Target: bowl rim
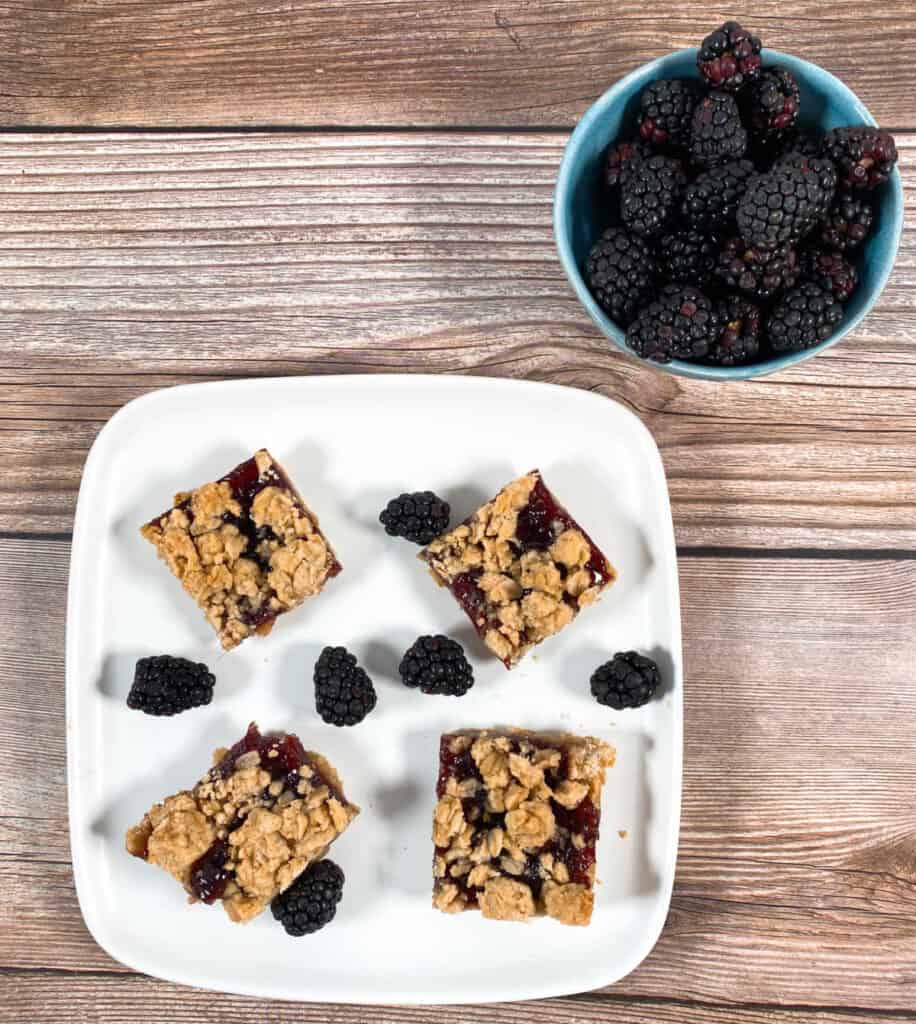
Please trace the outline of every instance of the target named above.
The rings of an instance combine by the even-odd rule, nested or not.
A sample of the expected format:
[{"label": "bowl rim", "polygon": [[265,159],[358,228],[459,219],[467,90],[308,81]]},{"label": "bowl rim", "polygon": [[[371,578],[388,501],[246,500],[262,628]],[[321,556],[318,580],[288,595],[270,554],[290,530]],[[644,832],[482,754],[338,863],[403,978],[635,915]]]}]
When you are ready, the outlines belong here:
[{"label": "bowl rim", "polygon": [[[871,310],[885,287],[895,263],[903,227],[904,197],[899,166],[895,166],[887,185],[891,190],[892,223],[890,257],[879,271],[870,300],[856,314],[844,320],[836,332],[823,342],[804,351],[780,355],[760,363],[731,367],[719,367],[674,360],[664,364],[641,359],[626,346],[624,331],[603,312],[586,285],[571,247],[571,220],[566,198],[572,190],[575,158],[584,140],[608,110],[634,82],[663,72],[676,58],[696,57],[699,48],[692,47],[670,52],[640,65],[616,81],[587,108],[567,141],[555,183],[553,206],[554,239],[565,274],[580,301],[601,331],[625,354],[662,372],[693,378],[711,380],[743,380],[771,374],[810,359],[836,344],[852,331]],[[877,121],[855,93],[832,73],[812,62],[777,50],[765,48],[761,51],[763,59],[781,64],[808,77],[820,78],[824,91],[837,91],[854,106],[863,124],[878,127]]]}]

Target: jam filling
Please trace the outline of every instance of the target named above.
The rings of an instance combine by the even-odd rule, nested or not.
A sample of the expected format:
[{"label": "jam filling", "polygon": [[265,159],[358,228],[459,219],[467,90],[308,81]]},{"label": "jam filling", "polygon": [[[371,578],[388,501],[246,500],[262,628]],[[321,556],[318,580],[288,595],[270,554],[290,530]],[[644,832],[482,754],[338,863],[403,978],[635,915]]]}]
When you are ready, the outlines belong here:
[{"label": "jam filling", "polygon": [[[568,529],[576,530],[584,536],[590,548],[590,557],[584,567],[591,573],[592,585],[603,585],[613,576],[612,570],[601,551],[538,477],[530,495],[528,503],[518,514],[515,538],[508,540],[517,558],[532,550],[546,551],[561,533]],[[483,573],[477,569],[457,575],[448,588],[475,627],[482,639],[489,629],[501,626],[498,610],[489,605],[486,596],[476,582]],[[577,600],[564,593],[564,600],[578,610]],[[562,578],[566,578],[566,569],[562,564],[559,568]],[[526,589],[522,597],[531,592]]]},{"label": "jam filling", "polygon": [[[592,870],[596,861],[596,846],[599,836],[600,810],[589,797],[585,797],[576,808],[568,809],[551,799],[550,803],[558,829],[554,838],[537,853],[527,853],[524,871],[520,877],[529,886],[535,899],[539,898],[544,879],[540,871],[539,852],[547,853],[566,865],[570,882],[590,887],[592,883]],[[456,753],[449,749],[452,737],[443,736],[440,743],[439,773],[437,783],[437,797],[441,799],[445,792],[448,779],[453,778],[460,783],[471,776],[483,782],[469,749]],[[505,814],[486,810],[486,789],[480,785],[475,796],[461,800],[466,820],[476,823],[481,830],[504,825]],[[466,876],[448,879],[456,885],[470,908],[477,906],[480,888],[467,886]],[[565,754],[559,766],[545,770],[545,779],[554,787],[568,776]],[[585,843],[581,849],[572,844],[571,837],[574,833],[581,834]],[[436,854],[442,855],[447,851],[443,848],[436,848]],[[536,746],[548,746],[528,738]]]},{"label": "jam filling", "polygon": [[[305,764],[320,776],[297,736],[290,734],[261,734],[256,724],[252,722],[243,738],[237,742],[211,770],[216,777],[224,779],[232,774],[240,757],[255,750],[259,754],[261,768],[269,773],[272,781],[281,780],[286,788],[296,792],[300,779],[300,770]],[[233,872],[225,868],[229,847],[226,838],[216,840],[192,865],[189,881],[189,890],[198,900],[210,904],[222,897]],[[227,831],[231,832],[242,824],[243,818],[238,818],[227,826]],[[322,781],[339,800],[340,795],[332,784],[322,776]]]}]

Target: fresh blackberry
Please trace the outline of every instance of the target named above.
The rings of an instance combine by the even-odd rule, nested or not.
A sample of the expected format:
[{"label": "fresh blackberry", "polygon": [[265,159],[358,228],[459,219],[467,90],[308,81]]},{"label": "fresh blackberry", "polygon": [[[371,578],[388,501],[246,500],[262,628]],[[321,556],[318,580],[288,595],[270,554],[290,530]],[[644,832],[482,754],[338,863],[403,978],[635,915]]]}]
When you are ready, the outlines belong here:
[{"label": "fresh blackberry", "polygon": [[136,664],[134,679],[127,698],[127,707],[154,716],[171,716],[193,708],[210,704],[216,679],[205,664],[192,662],[184,658],[164,655],[141,658]]},{"label": "fresh blackberry", "polygon": [[748,119],[752,134],[756,140],[763,142],[777,138],[784,138],[797,122],[800,106],[800,93],[798,83],[790,71],[780,67],[765,68],[749,90],[748,105]]},{"label": "fresh blackberry", "polygon": [[591,677],[590,684],[591,692],[599,704],[618,710],[641,707],[650,701],[661,683],[658,666],[654,661],[633,651],[616,653],[612,660],[600,666]]},{"label": "fresh blackberry", "polygon": [[858,285],[858,275],[855,267],[838,251],[812,249],[805,252],[802,257],[802,280],[811,281],[832,294],[833,298],[842,303],[849,299]]},{"label": "fresh blackberry", "polygon": [[596,300],[615,322],[625,327],[631,323],[637,311],[655,286],[658,270],[655,258],[646,242],[641,238],[622,229],[612,228],[606,231],[590,250],[585,266],[585,279]]},{"label": "fresh blackberry", "polygon": [[645,237],[660,233],[672,219],[676,211],[686,183],[686,178],[681,163],[676,159],[662,155],[656,155],[633,166],[621,183],[621,214],[623,222],[632,231]]},{"label": "fresh blackberry", "polygon": [[385,528],[387,534],[404,538],[419,545],[428,544],[447,529],[449,524],[450,505],[430,491],[404,493],[389,501],[386,507],[379,515],[379,520]]},{"label": "fresh blackberry", "polygon": [[663,278],[671,282],[688,282],[703,286],[710,280],[718,255],[718,246],[715,240],[709,235],[689,229],[683,229],[663,236],[657,241],[655,248],[658,255],[660,271]]},{"label": "fresh blackberry", "polygon": [[734,98],[726,93],[714,91],[708,94],[696,107],[692,118],[690,151],[693,162],[700,167],[706,169],[741,158],[747,153],[748,135],[742,123],[738,106]]},{"label": "fresh blackberry", "polygon": [[778,247],[772,250],[765,250],[748,244],[737,236],[726,240],[723,244],[715,271],[717,278],[730,290],[737,290],[749,297],[765,302],[778,293],[795,285],[800,273],[799,260],[796,250],[790,246]]},{"label": "fresh blackberry", "polygon": [[604,169],[604,182],[608,189],[612,190],[617,188],[631,167],[640,160],[647,158],[653,154],[652,148],[644,141],[640,139],[619,142],[610,146],[605,154]]},{"label": "fresh blackberry", "polygon": [[754,164],[747,160],[739,160],[720,165],[702,173],[687,187],[682,205],[682,213],[688,225],[696,230],[718,232],[734,225],[739,200],[745,189],[748,181],[755,172]]},{"label": "fresh blackberry", "polygon": [[342,896],[345,879],[343,870],[333,861],[325,859],[313,863],[303,871],[287,889],[273,899],[271,909],[274,918],[281,923],[288,936],[301,937],[318,931],[333,920]]},{"label": "fresh blackberry", "polygon": [[868,235],[872,226],[874,215],[871,206],[866,202],[842,193],[836,197],[830,209],[818,228],[819,241],[827,248],[834,249],[844,252],[854,249],[860,245]]},{"label": "fresh blackberry", "polygon": [[762,324],[762,315],[759,307],[744,297],[736,295],[730,295],[718,303],[716,308],[721,325],[719,335],[710,351],[708,358],[710,362],[723,366],[732,366],[745,364],[754,361],[760,353],[760,339]]},{"label": "fresh blackberry", "polygon": [[314,668],[315,701],[318,714],[328,724],[339,726],[351,726],[360,723],[376,706],[377,698],[373,683],[364,669],[358,666],[356,658],[343,647],[325,647]]},{"label": "fresh blackberry", "polygon": [[420,689],[422,693],[461,697],[473,686],[473,671],[459,643],[442,635],[432,636],[426,635],[418,638],[405,654],[399,666],[399,672],[405,686]]},{"label": "fresh blackberry", "polygon": [[815,218],[819,220],[826,216],[835,196],[837,185],[837,173],[834,164],[828,159],[803,153],[796,150],[792,150],[779,157],[774,163],[772,169],[795,168],[810,178],[816,180],[820,188],[821,199],[815,204]]},{"label": "fresh blackberry", "polygon": [[669,362],[672,358],[687,359],[701,359],[707,356],[718,333],[719,322],[711,301],[695,286],[680,284],[669,284],[662,289],[659,296],[641,309],[626,333],[626,344],[640,357],[662,363]]},{"label": "fresh blackberry", "polygon": [[738,204],[737,225],[741,237],[754,246],[771,249],[796,241],[805,235],[816,222],[817,212],[824,204],[825,193],[816,174],[807,172],[797,166],[780,166],[767,173],[751,177],[744,195]]},{"label": "fresh blackberry", "polygon": [[759,76],[761,65],[761,41],[734,21],[728,21],[702,40],[697,57],[697,65],[702,75],[714,88],[736,93]]},{"label": "fresh blackberry", "polygon": [[835,128],[826,134],[823,141],[823,153],[836,165],[839,176],[839,187],[848,190],[871,190],[888,180],[898,156],[894,139],[889,133],[878,128],[865,126]]},{"label": "fresh blackberry", "polygon": [[640,136],[655,147],[664,148],[683,148],[689,146],[692,114],[698,99],[697,83],[688,79],[659,79],[649,84],[643,91],[640,98],[640,111],[638,122]]},{"label": "fresh blackberry", "polygon": [[842,308],[828,292],[812,282],[803,282],[783,296],[772,310],[767,321],[767,334],[771,347],[778,352],[793,352],[809,348],[825,341],[842,318]]}]

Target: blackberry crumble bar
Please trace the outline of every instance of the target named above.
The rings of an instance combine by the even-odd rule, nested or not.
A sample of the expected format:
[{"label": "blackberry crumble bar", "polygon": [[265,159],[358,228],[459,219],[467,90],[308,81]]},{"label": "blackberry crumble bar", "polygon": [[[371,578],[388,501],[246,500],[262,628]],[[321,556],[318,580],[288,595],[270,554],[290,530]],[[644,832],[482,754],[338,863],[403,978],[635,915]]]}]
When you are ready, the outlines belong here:
[{"label": "blackberry crumble bar", "polygon": [[504,487],[493,500],[485,504],[460,525],[435,540],[420,553],[437,583],[448,588],[471,620],[487,647],[511,669],[531,648],[572,622],[580,609],[594,602],[616,578],[616,573],[604,555],[548,489],[537,469]]},{"label": "blackberry crumble bar", "polygon": [[261,734],[253,722],[244,737],[232,747],[215,750],[212,767],[192,789],[180,792],[153,806],[126,835],[126,851],[169,872],[186,888],[190,902],[213,903],[219,899],[232,922],[247,922],[262,912],[279,895],[311,864],[320,859],[359,813],[359,808],[346,800],[338,774],[322,756],[304,750],[297,736],[290,734]]},{"label": "blackberry crumble bar", "polygon": [[587,925],[591,919],[594,901],[596,846],[599,834],[601,792],[606,770],[614,764],[615,750],[598,739],[561,733],[538,733],[512,729],[503,731],[473,730],[442,735],[436,806],[433,819],[434,875],[433,906],[446,913],[477,909],[488,919],[521,921],[544,914],[568,925]]},{"label": "blackberry crumble bar", "polygon": [[252,634],[267,635],[278,617],[321,592],[327,580],[339,574],[342,568],[320,528],[317,517],[308,509],[286,473],[264,448],[220,479],[174,496],[174,507],[141,527],[141,535],[155,546],[158,553],[212,624],[224,649],[231,650]]}]

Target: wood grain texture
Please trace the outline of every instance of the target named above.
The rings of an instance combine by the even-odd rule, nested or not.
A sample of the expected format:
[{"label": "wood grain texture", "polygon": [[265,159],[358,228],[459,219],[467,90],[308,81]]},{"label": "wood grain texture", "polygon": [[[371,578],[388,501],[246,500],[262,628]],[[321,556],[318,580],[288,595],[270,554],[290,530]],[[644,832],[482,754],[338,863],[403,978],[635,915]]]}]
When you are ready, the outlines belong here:
[{"label": "wood grain texture", "polygon": [[916,43],[912,0],[885,0],[879,7],[856,0],[837,0],[827,9],[815,0],[802,0],[788,8],[777,0],[738,0],[722,7],[689,0],[648,5],[637,0],[609,4],[601,0],[470,0],[449,4],[436,0],[258,0],[163,0],[141,3],[119,0],[5,0],[1,13],[6,53],[0,115],[5,125],[411,125],[568,126],[617,78],[647,60],[683,46],[693,46],[724,17],[736,17],[759,32],[768,45],[826,66],[862,96],[882,123],[912,127],[916,64],[895,58],[888,74],[889,55],[906,54]]},{"label": "wood grain texture", "polygon": [[124,402],[153,388],[184,382],[252,375],[418,371],[527,377],[591,389],[622,400],[646,422],[660,443],[668,472],[679,543],[689,546],[916,550],[916,357],[913,350],[913,290],[916,285],[916,135],[898,136],[909,212],[894,275],[874,310],[851,337],[825,355],[781,375],[735,386],[689,381],[661,374],[611,350],[574,298],[554,253],[550,207],[553,181],[566,136],[559,133],[492,135],[449,133],[68,135],[40,134],[0,136],[0,460],[0,531],[57,532],[69,530],[83,459],[98,429]]},{"label": "wood grain texture", "polygon": [[[916,561],[831,560],[797,559],[689,557],[680,561],[686,670],[684,807],[677,879],[669,922],[656,949],[636,972],[609,991],[615,1002],[553,1001],[531,1007],[529,1019],[781,1023],[788,1015],[764,1004],[799,1008],[800,1022],[843,1020],[837,1006],[872,1011],[864,1019],[886,1021],[911,1012],[916,969],[916,751],[912,728],[916,707],[912,678],[916,608]],[[0,606],[8,611],[0,641],[0,824],[0,966],[4,989],[16,992],[22,1020],[30,998],[58,1006],[68,991],[102,1021],[121,1020],[131,1010],[144,1021],[170,1006],[176,1020],[229,1012],[244,1001],[181,993],[137,979],[117,985],[108,972],[125,973],[94,945],[82,924],[72,883],[65,830],[63,680],[64,582],[69,551],[65,541],[0,539]],[[308,1019],[342,1021],[366,1019],[367,1010],[309,1008]],[[451,1019],[448,1011],[391,1010],[387,1021]],[[95,972],[97,977],[58,982],[41,972]],[[487,1019],[481,1009],[453,1013],[454,1019]]]}]

